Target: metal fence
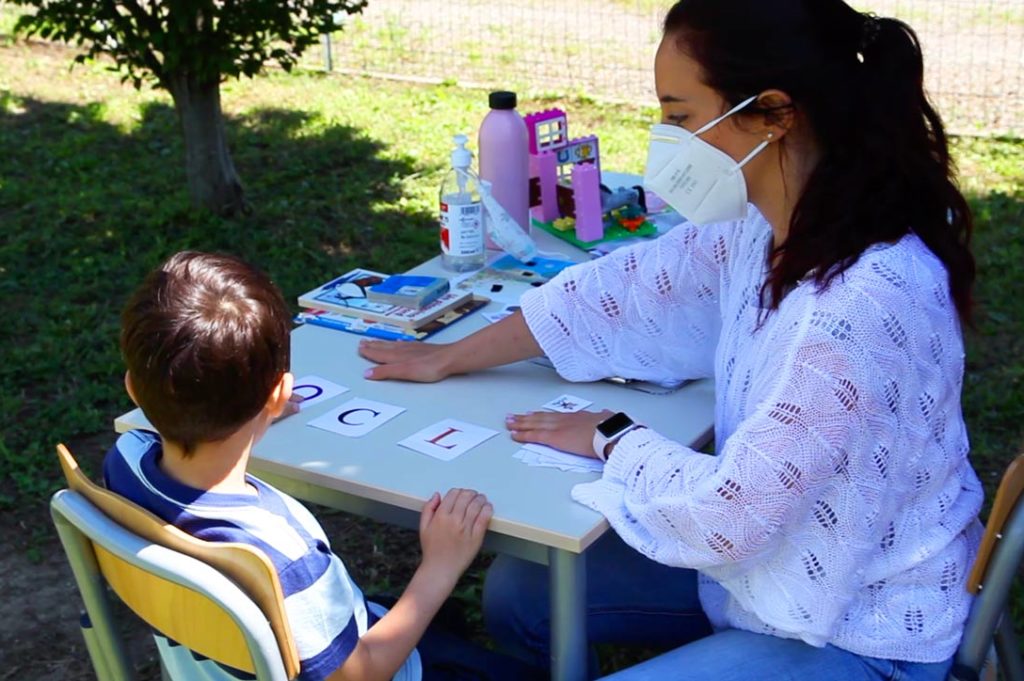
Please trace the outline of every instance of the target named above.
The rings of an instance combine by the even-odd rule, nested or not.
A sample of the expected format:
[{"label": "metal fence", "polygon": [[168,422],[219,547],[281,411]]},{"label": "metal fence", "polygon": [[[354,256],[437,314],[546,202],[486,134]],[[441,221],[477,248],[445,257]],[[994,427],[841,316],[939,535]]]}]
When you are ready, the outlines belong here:
[{"label": "metal fence", "polygon": [[[463,85],[512,88],[535,93],[578,94],[605,101],[637,101],[654,103],[652,67],[654,52],[660,37],[660,22],[669,1],[652,0],[371,0],[363,15],[347,18],[344,30],[332,36],[331,58],[336,69],[411,80],[453,81]],[[1024,0],[859,0],[856,8],[906,20],[919,34],[924,49],[927,87],[951,130],[963,134],[999,134],[1024,135]]]}]

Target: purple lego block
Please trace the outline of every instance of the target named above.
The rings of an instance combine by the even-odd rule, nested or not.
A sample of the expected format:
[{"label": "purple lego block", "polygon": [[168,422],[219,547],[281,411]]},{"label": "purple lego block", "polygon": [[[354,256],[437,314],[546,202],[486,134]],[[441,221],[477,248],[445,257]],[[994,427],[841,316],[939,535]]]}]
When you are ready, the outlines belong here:
[{"label": "purple lego block", "polygon": [[576,235],[579,240],[586,242],[601,240],[604,236],[604,229],[601,203],[600,180],[600,173],[596,164],[584,162],[574,165],[572,169],[572,179],[575,205],[576,221]]},{"label": "purple lego block", "polygon": [[537,154],[549,149],[558,149],[564,146],[569,138],[568,132],[567,115],[563,110],[556,108],[529,114],[524,117],[528,132],[529,150],[531,154]]},{"label": "purple lego block", "polygon": [[550,222],[560,217],[558,210],[557,197],[557,165],[555,152],[547,151],[537,155],[530,155],[530,177],[537,177],[540,185],[540,204],[531,209],[531,215],[536,219],[543,222]]}]

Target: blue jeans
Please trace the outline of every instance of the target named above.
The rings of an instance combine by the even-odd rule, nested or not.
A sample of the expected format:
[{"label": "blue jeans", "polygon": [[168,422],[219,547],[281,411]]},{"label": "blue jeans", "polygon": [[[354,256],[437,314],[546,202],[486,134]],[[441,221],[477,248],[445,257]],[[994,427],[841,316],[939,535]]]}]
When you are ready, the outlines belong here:
[{"label": "blue jeans", "polygon": [[[698,601],[696,571],[664,566],[646,558],[623,543],[614,532],[608,532],[586,552],[588,641],[673,650],[608,677],[619,681],[656,680],[768,681],[776,679],[878,681],[944,681],[952,662],[931,664],[904,663],[860,656],[832,646],[817,648],[800,641],[730,629],[713,634]],[[548,665],[550,632],[548,571],[545,566],[501,555],[489,569],[484,590],[484,617],[493,639],[509,652],[539,667]],[[596,659],[591,660],[591,672],[596,671]]]},{"label": "blue jeans", "polygon": [[[611,643],[669,649],[711,634],[710,626],[698,600],[696,572],[661,565],[646,558],[623,543],[614,532],[608,532],[586,551],[588,640],[592,643]],[[483,606],[485,621],[493,640],[505,650],[536,666],[549,667],[550,621],[548,567],[500,554],[489,570],[484,587]],[[595,657],[591,665],[592,672],[597,670]]]}]

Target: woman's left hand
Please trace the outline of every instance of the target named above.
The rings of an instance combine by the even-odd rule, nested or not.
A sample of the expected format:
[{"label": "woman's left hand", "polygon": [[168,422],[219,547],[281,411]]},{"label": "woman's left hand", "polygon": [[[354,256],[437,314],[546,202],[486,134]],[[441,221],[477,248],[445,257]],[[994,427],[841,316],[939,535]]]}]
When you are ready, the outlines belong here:
[{"label": "woman's left hand", "polygon": [[568,452],[592,458],[597,458],[593,448],[593,437],[597,425],[615,413],[605,409],[601,412],[580,411],[575,413],[533,412],[525,414],[511,414],[506,417],[506,425],[510,432],[512,439],[518,442],[544,444]]}]

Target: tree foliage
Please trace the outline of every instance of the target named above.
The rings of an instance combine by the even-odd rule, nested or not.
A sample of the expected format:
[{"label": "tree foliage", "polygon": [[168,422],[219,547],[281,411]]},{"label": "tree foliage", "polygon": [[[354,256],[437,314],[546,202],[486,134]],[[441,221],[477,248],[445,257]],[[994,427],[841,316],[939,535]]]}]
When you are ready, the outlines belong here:
[{"label": "tree foliage", "polygon": [[185,170],[192,203],[226,216],[250,209],[228,147],[220,99],[220,82],[229,77],[254,76],[270,61],[290,71],[305,50],[316,43],[320,35],[338,29],[338,16],[362,11],[367,0],[12,0],[17,4],[34,7],[36,12],[23,15],[16,24],[16,31],[78,45],[81,50],[75,59],[79,63],[105,54],[112,58],[115,69],[137,88],[148,81],[172,94],[185,142]]},{"label": "tree foliage", "polygon": [[124,75],[138,88],[147,80],[168,89],[170,76],[185,76],[199,82],[218,82],[227,77],[254,76],[267,62],[274,62],[289,71],[304,51],[318,41],[320,35],[336,30],[339,15],[359,12],[366,6],[366,0],[13,0],[17,4],[34,7],[36,12],[19,18],[17,29],[24,33],[79,45],[84,51],[75,59],[79,62],[105,54],[110,56]]}]

